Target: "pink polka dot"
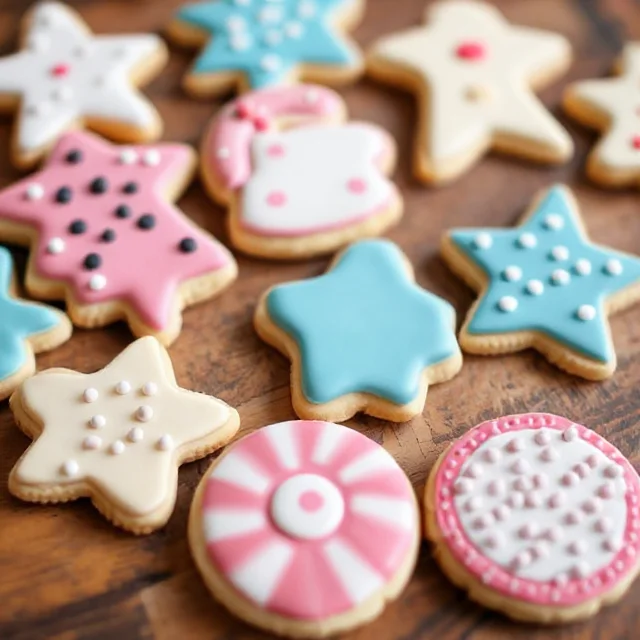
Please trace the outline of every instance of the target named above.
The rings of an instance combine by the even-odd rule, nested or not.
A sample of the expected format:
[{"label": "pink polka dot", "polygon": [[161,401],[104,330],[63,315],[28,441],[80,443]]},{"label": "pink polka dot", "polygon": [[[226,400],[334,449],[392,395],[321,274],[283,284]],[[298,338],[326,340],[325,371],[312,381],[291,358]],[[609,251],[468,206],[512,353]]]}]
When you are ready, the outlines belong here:
[{"label": "pink polka dot", "polygon": [[477,41],[464,41],[456,47],[456,56],[459,58],[470,61],[475,61],[483,59],[486,54],[486,49],[484,45]]},{"label": "pink polka dot", "polygon": [[367,188],[367,185],[364,179],[358,178],[353,178],[348,181],[347,186],[349,191],[355,194],[361,194],[365,192]]},{"label": "pink polka dot", "polygon": [[640,135],[637,135],[632,138],[631,143],[634,149],[640,149]]},{"label": "pink polka dot", "polygon": [[281,191],[274,191],[269,193],[267,197],[267,203],[271,206],[277,207],[282,206],[286,203],[287,199],[286,194]]},{"label": "pink polka dot", "polygon": [[309,512],[317,511],[323,506],[324,502],[323,498],[320,494],[313,490],[309,490],[301,494],[299,498],[299,504],[302,509]]},{"label": "pink polka dot", "polygon": [[271,145],[267,149],[267,154],[271,157],[276,158],[284,156],[285,152],[284,147],[280,144],[276,143]]},{"label": "pink polka dot", "polygon": [[70,70],[70,65],[62,63],[57,64],[51,68],[51,73],[53,76],[60,77],[64,76],[68,74]]}]

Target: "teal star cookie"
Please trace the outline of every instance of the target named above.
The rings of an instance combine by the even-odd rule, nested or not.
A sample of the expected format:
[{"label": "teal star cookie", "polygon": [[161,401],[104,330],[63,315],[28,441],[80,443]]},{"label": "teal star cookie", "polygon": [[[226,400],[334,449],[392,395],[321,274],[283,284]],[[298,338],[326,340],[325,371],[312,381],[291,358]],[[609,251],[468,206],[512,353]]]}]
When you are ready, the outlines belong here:
[{"label": "teal star cookie", "polygon": [[363,14],[364,0],[229,0],[214,0],[185,5],[179,9],[169,28],[169,35],[179,43],[204,47],[185,80],[186,88],[198,95],[208,95],[227,90],[237,85],[244,90],[264,88],[303,80],[340,81],[355,79],[363,70],[360,51],[345,37],[344,32],[355,25]]},{"label": "teal star cookie", "polygon": [[13,267],[10,252],[0,246],[0,400],[7,398],[21,382],[35,372],[35,364],[34,353],[48,350],[60,345],[70,337],[72,329],[67,316],[52,307],[16,299],[12,294],[14,288],[13,277]]},{"label": "teal star cookie", "polygon": [[359,411],[389,420],[400,421],[407,420],[423,411],[428,385],[450,379],[459,371],[462,361],[455,335],[455,313],[450,304],[416,285],[410,263],[396,245],[383,239],[357,242],[340,254],[326,274],[309,280],[276,286],[264,295],[256,313],[255,326],[262,338],[292,359],[292,397],[295,411],[302,419],[346,420]]},{"label": "teal star cookie", "polygon": [[472,353],[493,354],[512,352],[532,347],[563,369],[589,379],[603,379],[614,373],[616,362],[608,320],[610,313],[627,307],[640,298],[640,259],[592,243],[586,235],[574,198],[568,188],[559,185],[551,188],[536,202],[519,227],[512,229],[474,229],[452,230],[443,237],[442,253],[451,268],[481,295],[468,314],[460,335],[460,342],[464,350]]}]

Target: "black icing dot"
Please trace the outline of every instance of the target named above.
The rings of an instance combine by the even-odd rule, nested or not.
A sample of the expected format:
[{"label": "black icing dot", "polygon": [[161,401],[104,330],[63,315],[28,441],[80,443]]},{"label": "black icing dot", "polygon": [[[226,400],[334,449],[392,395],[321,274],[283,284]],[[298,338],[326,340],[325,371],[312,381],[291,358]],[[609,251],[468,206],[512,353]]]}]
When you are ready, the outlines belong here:
[{"label": "black icing dot", "polygon": [[77,149],[75,149],[68,152],[66,156],[66,162],[73,164],[77,164],[81,162],[83,158],[83,155],[81,151]]},{"label": "black icing dot", "polygon": [[115,241],[116,237],[116,233],[113,229],[107,228],[109,229],[105,229],[101,235],[101,239],[103,242],[107,242],[109,243]]},{"label": "black icing dot", "polygon": [[102,194],[106,192],[108,188],[108,182],[106,178],[102,176],[98,176],[92,181],[90,185],[90,191],[95,194]]},{"label": "black icing dot", "polygon": [[82,234],[86,232],[87,228],[86,223],[82,220],[75,220],[69,225],[69,229],[70,233],[75,234]]},{"label": "black icing dot", "polygon": [[91,253],[86,256],[83,263],[85,269],[90,270],[96,269],[100,267],[102,263],[102,259],[99,255],[95,253]]},{"label": "black icing dot", "polygon": [[137,221],[137,225],[140,229],[147,230],[154,228],[156,221],[154,216],[150,214],[143,214]]},{"label": "black icing dot", "polygon": [[131,194],[135,194],[138,190],[138,184],[135,182],[129,182],[124,185],[123,189],[124,193]]},{"label": "black icing dot", "polygon": [[194,252],[197,248],[197,243],[193,238],[189,237],[185,237],[180,241],[179,245],[180,251],[186,253],[190,253]]},{"label": "black icing dot", "polygon": [[115,215],[119,218],[124,219],[131,217],[132,213],[131,208],[127,205],[123,205],[118,206],[115,211]]},{"label": "black icing dot", "polygon": [[63,186],[58,189],[55,195],[56,202],[64,204],[69,203],[72,199],[73,194],[71,188],[67,186]]}]

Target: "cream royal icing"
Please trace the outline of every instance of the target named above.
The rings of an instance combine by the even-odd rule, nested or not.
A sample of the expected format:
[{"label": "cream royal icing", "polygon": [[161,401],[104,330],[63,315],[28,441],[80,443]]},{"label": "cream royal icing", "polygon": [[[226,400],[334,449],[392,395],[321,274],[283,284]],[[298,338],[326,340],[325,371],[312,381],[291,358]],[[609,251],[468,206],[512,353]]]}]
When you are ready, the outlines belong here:
[{"label": "cream royal icing", "polygon": [[570,46],[565,38],[557,34],[530,28],[510,26],[495,8],[487,4],[465,0],[434,3],[427,12],[428,25],[383,38],[373,47],[372,58],[410,70],[419,77],[427,93],[421,116],[426,124],[420,142],[436,171],[445,169],[448,163],[470,154],[472,162],[496,141],[496,137],[514,138],[546,148],[566,160],[571,155],[573,146],[570,136],[548,112],[531,91],[530,86],[534,79],[564,64],[570,57]]},{"label": "cream royal icing", "polygon": [[298,620],[320,620],[352,610],[385,587],[409,560],[414,552],[418,531],[418,512],[410,483],[393,458],[381,447],[358,432],[334,423],[310,421],[291,421],[262,428],[233,445],[213,467],[205,482],[201,518],[196,525],[202,527],[209,561],[215,570],[248,601],[267,611]]},{"label": "cream royal icing", "polygon": [[635,570],[638,562],[640,523],[638,500],[640,496],[640,479],[631,465],[617,449],[593,431],[559,416],[533,413],[487,421],[471,430],[451,447],[437,468],[435,479],[435,516],[450,553],[487,587],[513,598],[542,605],[574,606],[611,590]]},{"label": "cream royal icing", "polygon": [[23,49],[17,53],[0,59],[0,95],[20,96],[21,100],[16,139],[20,152],[30,152],[53,143],[57,137],[83,119],[119,122],[140,129],[148,129],[157,126],[159,117],[153,106],[132,86],[131,77],[149,59],[162,53],[165,48],[160,38],[151,34],[112,36],[93,36],[78,14],[65,5],[54,2],[44,2],[35,6],[29,16]]},{"label": "cream royal icing", "polygon": [[[393,145],[387,133],[373,125],[361,123],[339,124],[335,122],[344,112],[344,104],[335,92],[319,87],[305,85],[255,92],[243,97],[225,109],[215,122],[205,144],[216,175],[220,176],[226,188],[237,191],[240,224],[254,233],[266,236],[299,236],[348,226],[387,210],[398,196],[396,189],[383,173],[394,153]],[[277,127],[277,119],[293,121],[296,126],[282,130]]]},{"label": "cream royal icing", "polygon": [[26,381],[21,388],[21,402],[25,411],[42,425],[42,431],[13,469],[11,483],[24,488],[33,487],[43,490],[85,482],[132,518],[144,517],[160,507],[175,493],[176,468],[185,452],[194,449],[228,423],[234,410],[216,398],[178,388],[168,356],[154,337],[145,337],[134,342],[101,371],[85,375],[73,371],[57,369],[40,373]]}]

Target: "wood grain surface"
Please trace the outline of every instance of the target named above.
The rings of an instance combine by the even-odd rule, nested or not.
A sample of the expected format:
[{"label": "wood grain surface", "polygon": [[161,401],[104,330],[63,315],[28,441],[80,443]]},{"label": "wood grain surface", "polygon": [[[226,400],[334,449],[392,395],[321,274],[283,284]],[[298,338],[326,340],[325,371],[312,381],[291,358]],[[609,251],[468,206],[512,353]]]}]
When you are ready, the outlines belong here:
[{"label": "wood grain surface", "polygon": [[[0,406],[0,638],[132,638],[244,640],[268,637],[235,619],[209,597],[194,568],[186,542],[187,516],[192,494],[210,459],[182,467],[176,510],[165,529],[140,539],[113,528],[85,501],[58,506],[29,505],[12,498],[5,487],[8,473],[28,443],[15,426],[6,402]],[[453,302],[461,320],[472,300],[472,293],[447,270],[438,255],[438,242],[445,228],[463,225],[511,225],[519,216],[537,190],[556,181],[566,181],[577,193],[590,235],[599,242],[640,255],[640,198],[637,192],[605,192],[584,182],[584,159],[596,136],[559,117],[574,137],[578,153],[565,167],[548,169],[492,155],[448,188],[427,189],[411,177],[411,153],[416,115],[412,96],[366,80],[343,90],[352,117],[370,120],[387,128],[399,141],[400,159],[395,178],[405,197],[406,212],[401,224],[388,235],[402,247],[415,267],[418,283]],[[534,352],[495,358],[466,356],[462,372],[453,381],[431,388],[423,415],[407,423],[395,425],[361,416],[347,423],[385,446],[397,459],[419,492],[438,453],[454,438],[485,418],[521,411],[548,411],[566,415],[608,437],[638,467],[640,460],[639,441],[640,307],[616,316],[612,323],[620,363],[614,377],[603,383],[588,383],[561,373]],[[240,279],[219,298],[186,311],[182,335],[170,350],[181,385],[218,396],[239,409],[243,434],[272,422],[295,418],[290,405],[288,361],[258,339],[250,322],[259,293],[272,284],[322,273],[329,260],[276,264],[239,256]],[[590,638],[630,640],[640,637],[640,581],[636,582],[624,600],[587,622],[555,630],[519,625],[474,604],[444,578],[424,545],[417,570],[406,592],[375,623],[346,636],[350,639],[583,640]],[[562,87],[570,80],[606,75],[626,39],[640,38],[640,3],[633,0],[503,0],[495,2],[512,22],[558,31],[572,40],[576,59],[568,75],[541,95],[557,114]],[[194,102],[181,91],[180,81],[194,54],[173,48],[169,66],[147,90],[167,123],[164,139],[198,144],[205,125],[223,101]],[[181,0],[87,0],[72,2],[96,32],[161,31]],[[39,358],[38,367],[64,366],[90,373],[106,364],[133,339],[123,324],[102,330],[78,331],[67,345]],[[368,0],[368,13],[355,38],[365,47],[382,34],[417,24],[423,15],[425,0]],[[212,204],[196,182],[179,203],[188,216],[226,242],[223,211]],[[0,0],[0,56],[15,49],[18,19],[29,3],[22,0]],[[0,187],[20,177],[8,162],[11,118],[0,119]],[[23,274],[26,251],[14,251]]]}]

